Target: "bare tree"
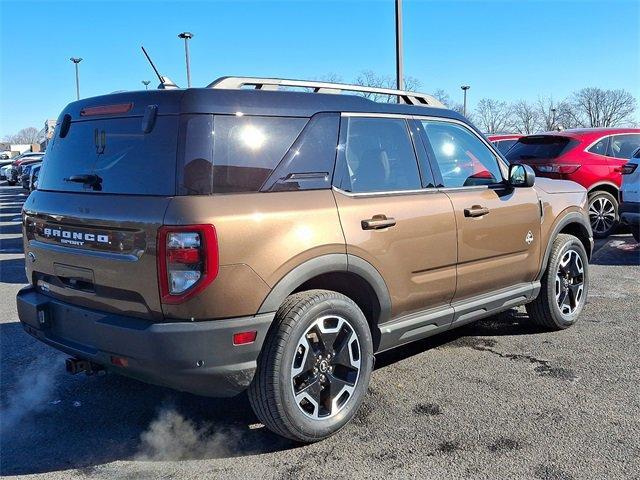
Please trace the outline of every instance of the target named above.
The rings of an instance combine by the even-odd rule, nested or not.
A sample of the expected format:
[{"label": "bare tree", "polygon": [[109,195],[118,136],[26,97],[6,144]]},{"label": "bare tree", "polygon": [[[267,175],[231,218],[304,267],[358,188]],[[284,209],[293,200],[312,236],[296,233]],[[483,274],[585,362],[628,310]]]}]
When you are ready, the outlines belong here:
[{"label": "bare tree", "polygon": [[577,114],[581,119],[585,126],[592,127],[612,127],[633,123],[633,115],[637,107],[636,100],[630,92],[621,89],[613,90],[609,90],[593,87],[584,88],[574,93],[571,97],[571,103]]},{"label": "bare tree", "polygon": [[584,126],[583,122],[579,114],[574,108],[572,104],[566,101],[557,102],[551,97],[538,97],[537,109],[540,127],[545,131],[551,131],[561,129],[574,128]]},{"label": "bare tree", "polygon": [[524,100],[520,100],[511,106],[512,120],[512,127],[516,132],[524,134],[530,134],[535,132],[538,130],[539,120],[539,113],[535,106],[529,103]]},{"label": "bare tree", "polygon": [[442,103],[447,106],[451,104],[451,99],[449,95],[445,90],[441,89],[437,89],[430,94]]},{"label": "bare tree", "polygon": [[343,80],[342,76],[334,72],[329,72],[325,74],[318,77],[317,76],[317,80],[322,82],[337,83],[344,83]]},{"label": "bare tree", "polygon": [[479,101],[475,111],[476,122],[483,131],[487,133],[499,133],[507,130],[511,123],[511,111],[509,105],[505,102],[484,98]]},{"label": "bare tree", "polygon": [[[354,81],[355,85],[365,86],[379,88],[392,89],[396,89],[396,82],[394,77],[387,75],[380,75],[370,70],[364,70],[358,75]],[[361,95],[374,101],[380,102],[393,103],[397,102],[397,97],[393,95],[388,95],[364,92],[359,95]],[[410,91],[415,91],[420,89],[421,83],[419,79],[409,76],[404,76],[404,89]]]},{"label": "bare tree", "polygon": [[15,134],[11,135],[6,135],[3,140],[8,143],[19,144],[31,144],[38,143],[42,137],[40,130],[34,127],[28,127],[21,130]]}]

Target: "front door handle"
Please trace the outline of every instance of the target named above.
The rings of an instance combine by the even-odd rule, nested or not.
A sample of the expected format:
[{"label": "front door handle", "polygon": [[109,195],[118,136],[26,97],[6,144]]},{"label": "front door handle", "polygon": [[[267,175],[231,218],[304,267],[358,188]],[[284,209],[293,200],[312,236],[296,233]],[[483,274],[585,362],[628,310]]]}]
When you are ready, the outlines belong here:
[{"label": "front door handle", "polygon": [[363,230],[376,230],[391,227],[396,225],[396,222],[394,218],[387,218],[386,215],[381,214],[379,215],[375,215],[370,219],[362,220],[361,225]]},{"label": "front door handle", "polygon": [[479,205],[474,205],[470,208],[468,208],[464,209],[464,213],[465,217],[480,217],[485,215],[489,213],[490,211],[487,207],[483,207]]}]

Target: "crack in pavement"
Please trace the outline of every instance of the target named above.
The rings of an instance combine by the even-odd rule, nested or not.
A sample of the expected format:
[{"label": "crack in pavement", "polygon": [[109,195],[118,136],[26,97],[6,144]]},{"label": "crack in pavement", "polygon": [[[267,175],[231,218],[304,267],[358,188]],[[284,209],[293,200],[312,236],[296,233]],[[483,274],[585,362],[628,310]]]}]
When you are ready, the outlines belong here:
[{"label": "crack in pavement", "polygon": [[559,379],[567,381],[575,381],[579,378],[573,370],[561,367],[552,366],[551,361],[540,359],[531,355],[522,354],[504,353],[494,349],[497,344],[496,340],[476,338],[471,338],[463,340],[460,346],[470,348],[479,351],[485,351],[501,357],[516,361],[522,361],[537,365],[534,370],[541,376]]}]

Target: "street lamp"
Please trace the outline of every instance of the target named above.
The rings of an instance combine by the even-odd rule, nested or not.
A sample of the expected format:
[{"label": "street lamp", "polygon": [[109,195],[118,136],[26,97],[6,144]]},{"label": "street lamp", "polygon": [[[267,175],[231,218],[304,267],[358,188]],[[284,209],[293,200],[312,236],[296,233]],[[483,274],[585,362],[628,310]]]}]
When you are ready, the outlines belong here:
[{"label": "street lamp", "polygon": [[189,51],[188,40],[193,38],[193,34],[189,32],[183,32],[178,35],[178,38],[184,39],[185,47],[186,68],[187,76],[187,83],[189,88],[191,87],[190,64]]},{"label": "street lamp", "polygon": [[[397,90],[404,90],[403,71],[403,59],[402,28],[402,0],[395,0],[395,19],[396,27],[395,31],[396,59],[396,86]],[[398,103],[402,103],[401,97],[398,97]]]},{"label": "street lamp", "polygon": [[554,130],[555,128],[555,124],[556,108],[550,108],[552,116],[551,123],[551,130]]},{"label": "street lamp", "polygon": [[143,80],[142,83],[143,84],[145,85],[145,90],[148,90],[148,86],[150,83],[150,81],[148,80]]},{"label": "street lamp", "polygon": [[470,87],[469,85],[464,85],[460,87],[463,91],[463,114],[466,118],[467,112],[467,90],[471,88]]},{"label": "street lamp", "polygon": [[79,69],[78,64],[84,59],[77,57],[71,57],[70,59],[75,65],[76,86],[77,100],[81,99],[80,98],[79,87]]}]

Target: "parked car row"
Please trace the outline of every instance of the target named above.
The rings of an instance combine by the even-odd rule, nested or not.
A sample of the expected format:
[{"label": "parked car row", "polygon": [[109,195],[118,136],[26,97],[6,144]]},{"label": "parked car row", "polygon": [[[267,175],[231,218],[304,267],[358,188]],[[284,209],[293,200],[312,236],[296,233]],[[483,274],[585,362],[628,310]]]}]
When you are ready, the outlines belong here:
[{"label": "parked car row", "polygon": [[[591,128],[589,129],[576,129],[530,135],[496,135],[488,137],[505,156],[510,163],[524,163],[533,167],[537,176],[573,181],[585,187],[589,193],[589,210],[591,226],[596,238],[605,238],[615,231],[618,226],[620,218],[620,191],[624,166],[640,146],[640,129],[624,128]],[[507,142],[513,142],[507,149]]]},{"label": "parked car row", "polygon": [[7,183],[12,186],[22,182],[23,169],[26,165],[40,163],[44,157],[44,153],[40,152],[27,152],[15,158],[9,163],[6,164],[0,168],[0,180],[7,180]]}]

